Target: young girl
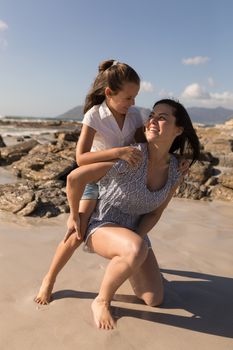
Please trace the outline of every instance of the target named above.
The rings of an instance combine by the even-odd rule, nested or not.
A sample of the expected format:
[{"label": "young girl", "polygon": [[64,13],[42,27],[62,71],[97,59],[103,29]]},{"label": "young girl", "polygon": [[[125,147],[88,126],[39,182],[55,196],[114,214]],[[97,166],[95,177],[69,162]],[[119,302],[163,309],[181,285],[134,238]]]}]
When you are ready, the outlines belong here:
[{"label": "young girl", "polygon": [[[99,72],[86,98],[84,109],[84,116],[82,129],[76,151],[76,159],[79,166],[86,165],[92,163],[107,161],[115,161],[119,159],[125,160],[131,167],[135,166],[141,161],[142,157],[141,151],[135,147],[129,146],[131,143],[144,141],[143,125],[144,121],[138,110],[133,106],[140,87],[140,78],[133,68],[126,64],[113,60],[109,60],[102,62],[99,66]],[[88,221],[95,207],[98,196],[98,184],[92,183],[87,185],[79,205],[80,223],[75,219],[73,215],[70,215],[67,223],[68,229],[64,240],[59,244],[51,264],[48,272],[44,278],[40,289],[35,301],[40,304],[46,304],[49,302],[56,277],[59,272],[70,258],[77,247],[80,245],[87,226]]]}]

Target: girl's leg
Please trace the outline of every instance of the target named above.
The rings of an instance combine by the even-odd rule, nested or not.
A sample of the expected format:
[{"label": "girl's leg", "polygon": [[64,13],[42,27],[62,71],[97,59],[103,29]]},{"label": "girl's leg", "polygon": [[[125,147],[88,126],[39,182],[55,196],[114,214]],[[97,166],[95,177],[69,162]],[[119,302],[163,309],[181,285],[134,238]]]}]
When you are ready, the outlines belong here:
[{"label": "girl's leg", "polygon": [[106,269],[98,295],[92,304],[92,310],[94,315],[94,319],[98,328],[107,329],[112,329],[114,326],[114,321],[110,312],[110,303],[116,291],[122,284],[125,281],[139,268],[146,258],[148,250],[147,246],[144,240],[132,231],[125,228],[120,227],[108,224],[96,230],[94,234],[89,238],[88,245],[93,251],[102,256],[111,260]]},{"label": "girl's leg", "polygon": [[[59,244],[56,251],[48,271],[43,280],[39,292],[37,296],[34,300],[39,304],[43,304],[44,305],[49,303],[51,295],[56,278],[58,274],[72,256],[75,250],[79,247],[83,240],[78,240],[76,234],[72,234],[65,243],[63,239]],[[85,233],[89,219],[96,206],[96,200],[80,200],[80,218],[81,232]]]},{"label": "girl's leg", "polygon": [[152,306],[156,306],[160,305],[163,301],[164,295],[164,291],[162,278],[156,258],[152,249],[149,249],[147,257],[143,263],[135,273],[129,279],[132,287],[137,297],[143,300],[147,305]]}]

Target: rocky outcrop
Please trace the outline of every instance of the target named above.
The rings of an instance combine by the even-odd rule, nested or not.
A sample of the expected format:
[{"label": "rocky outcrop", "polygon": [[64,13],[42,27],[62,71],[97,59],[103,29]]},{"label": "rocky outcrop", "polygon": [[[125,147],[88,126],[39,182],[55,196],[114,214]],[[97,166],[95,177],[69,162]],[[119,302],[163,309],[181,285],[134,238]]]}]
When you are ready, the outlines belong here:
[{"label": "rocky outcrop", "polygon": [[26,181],[13,184],[4,185],[0,185],[0,209],[8,211],[24,216],[40,216],[49,217],[56,216],[61,213],[68,212],[69,208],[67,202],[65,190],[65,183],[62,181],[48,181],[35,183],[31,181]]},{"label": "rocky outcrop", "polygon": [[196,130],[198,134],[202,147],[201,162],[196,163],[190,170],[190,174],[186,179],[184,184],[177,190],[176,196],[181,197],[199,199],[212,200],[217,199],[222,200],[233,201],[233,130],[232,126],[233,120],[231,120],[222,125],[217,125],[212,127],[196,126]]},{"label": "rocky outcrop", "polygon": [[[19,215],[42,216],[48,217],[55,216],[61,213],[69,211],[65,190],[66,182],[66,176],[76,167],[75,156],[77,133],[66,132],[68,136],[63,133],[59,135],[57,140],[46,144],[41,144],[33,139],[29,141],[20,143],[16,145],[7,147],[1,149],[1,160],[6,164],[11,164],[11,168],[13,172],[21,181],[13,184],[0,185],[0,209],[9,211]],[[65,141],[68,139],[73,141]]]},{"label": "rocky outcrop", "polygon": [[[0,185],[0,209],[9,211],[19,215],[42,216],[48,217],[57,215],[61,213],[69,211],[65,190],[66,182],[66,177],[70,171],[76,167],[75,156],[76,144],[81,130],[74,128],[74,131],[62,131],[56,132],[54,140],[43,144],[33,139],[21,142],[13,146],[4,147],[4,139],[0,151],[0,161],[2,165],[8,164],[12,171],[19,179],[18,183],[4,185]],[[195,126],[202,145],[201,161],[196,163],[191,167],[190,172],[178,189],[175,195],[181,198],[188,198],[198,200],[225,200],[233,202],[233,135],[232,126],[224,125],[212,127]]]},{"label": "rocky outcrop", "polygon": [[31,140],[19,143],[19,144],[14,145],[0,148],[0,165],[7,165],[12,163],[18,160],[25,155],[34,147],[39,143],[35,140],[31,139]]},{"label": "rocky outcrop", "polygon": [[77,142],[79,138],[80,134],[80,129],[78,129],[72,132],[64,132],[66,131],[56,132],[55,134],[55,138],[59,139],[57,140],[66,141],[70,141]]},{"label": "rocky outcrop", "polygon": [[76,167],[75,156],[75,151],[76,143],[72,142],[59,142],[59,141],[52,144],[38,145],[31,150],[27,155],[23,157],[12,165],[15,174],[19,177],[37,182],[38,181],[44,181],[61,179],[65,178],[70,171]]},{"label": "rocky outcrop", "polygon": [[1,135],[0,136],[0,149],[2,147],[6,147],[6,146]]}]

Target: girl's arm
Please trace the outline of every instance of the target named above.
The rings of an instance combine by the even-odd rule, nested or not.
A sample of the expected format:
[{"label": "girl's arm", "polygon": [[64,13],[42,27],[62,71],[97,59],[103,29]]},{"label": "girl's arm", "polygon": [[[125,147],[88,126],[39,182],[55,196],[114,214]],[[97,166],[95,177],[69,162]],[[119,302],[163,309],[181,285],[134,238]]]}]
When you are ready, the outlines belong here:
[{"label": "girl's arm", "polygon": [[83,124],[81,133],[77,144],[76,153],[76,161],[79,166],[85,165],[93,163],[109,161],[115,161],[118,159],[122,159],[126,161],[131,165],[136,165],[141,159],[141,151],[135,148],[130,146],[122,147],[117,147],[101,151],[90,152],[93,142],[94,136],[96,132],[94,129],[84,124]]},{"label": "girl's arm", "polygon": [[67,197],[70,208],[70,215],[67,223],[68,229],[64,239],[65,242],[72,233],[76,232],[79,239],[81,238],[81,234],[79,224],[79,204],[84,190],[87,183],[99,181],[107,172],[112,166],[115,162],[104,162],[100,163],[96,163],[83,166],[72,171],[67,177],[67,184],[66,188],[67,192]]}]

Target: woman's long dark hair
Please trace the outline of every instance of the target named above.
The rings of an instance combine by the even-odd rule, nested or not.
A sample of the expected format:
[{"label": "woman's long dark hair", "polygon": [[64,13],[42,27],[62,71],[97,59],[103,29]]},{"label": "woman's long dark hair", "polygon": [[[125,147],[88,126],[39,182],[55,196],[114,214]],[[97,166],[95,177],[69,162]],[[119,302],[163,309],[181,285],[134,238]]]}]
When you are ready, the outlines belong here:
[{"label": "woman's long dark hair", "polygon": [[134,83],[140,86],[140,79],[138,75],[134,69],[125,63],[121,63],[111,59],[112,60],[107,60],[100,63],[99,68],[99,72],[89,92],[86,97],[84,107],[84,114],[95,105],[101,104],[105,99],[105,90],[107,86],[112,90],[113,94],[117,94],[122,88],[125,83]]},{"label": "woman's long dark hair", "polygon": [[176,126],[184,128],[182,134],[177,136],[173,142],[169,152],[172,153],[177,153],[191,159],[191,166],[195,162],[200,158],[200,143],[197,135],[195,130],[193,126],[189,115],[187,111],[182,104],[174,100],[170,99],[163,99],[158,101],[154,104],[153,109],[159,104],[166,104],[173,108],[173,114],[176,120]]}]

